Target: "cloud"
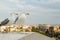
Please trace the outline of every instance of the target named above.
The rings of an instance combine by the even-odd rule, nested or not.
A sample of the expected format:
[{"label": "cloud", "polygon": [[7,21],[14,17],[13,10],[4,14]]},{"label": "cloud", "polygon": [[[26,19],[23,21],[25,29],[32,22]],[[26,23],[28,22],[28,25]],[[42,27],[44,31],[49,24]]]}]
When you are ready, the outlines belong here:
[{"label": "cloud", "polygon": [[33,0],[30,2],[35,3],[36,3],[39,4],[37,3],[42,4],[51,4],[60,2],[60,0]]},{"label": "cloud", "polygon": [[49,13],[60,12],[60,10],[56,9],[52,9],[43,7],[39,6],[41,7],[37,6],[29,5],[24,5],[20,4],[16,6],[18,7],[16,8],[23,10],[23,11],[26,10],[27,12],[27,10],[31,12],[42,13]]},{"label": "cloud", "polygon": [[20,0],[6,0],[6,1],[15,3],[19,3]]},{"label": "cloud", "polygon": [[60,12],[60,10],[52,9],[41,7],[39,7],[35,6],[34,9],[31,10],[31,11],[39,13],[49,13],[56,12]]},{"label": "cloud", "polygon": [[0,10],[11,10],[11,8],[5,6],[1,6],[0,4]]},{"label": "cloud", "polygon": [[[7,6],[1,5],[0,6],[0,13],[10,13],[14,12],[16,9],[17,8],[11,8]],[[3,11],[4,11],[5,12],[3,12]]]},{"label": "cloud", "polygon": [[48,0],[48,3],[53,3],[60,2],[60,0]]},{"label": "cloud", "polygon": [[[40,6],[37,6],[34,4],[34,2],[41,2],[42,1],[44,3],[46,2],[46,3],[51,3],[52,2],[52,3],[59,2],[59,0],[40,0],[40,1],[39,0],[31,0],[33,2],[34,5],[31,4],[20,4],[18,2],[24,3],[27,2],[27,0],[26,1],[25,0],[6,0],[6,1],[14,2],[17,3],[17,5],[15,5],[15,7],[13,7],[13,4],[11,5],[12,6],[11,9],[10,6],[7,6],[5,5],[5,6],[0,5],[0,8],[1,10],[19,10],[20,9],[22,10],[23,9],[23,10],[35,11],[35,12],[56,12],[56,11],[60,11],[58,9],[56,10],[56,9],[50,8],[50,6],[49,5],[46,5],[46,4],[42,6],[39,4]],[[34,6],[35,5],[35,6]],[[54,6],[53,7],[54,7]]]},{"label": "cloud", "polygon": [[16,6],[20,9],[25,9],[30,10],[36,8],[34,6],[30,5],[22,5],[20,4]]}]

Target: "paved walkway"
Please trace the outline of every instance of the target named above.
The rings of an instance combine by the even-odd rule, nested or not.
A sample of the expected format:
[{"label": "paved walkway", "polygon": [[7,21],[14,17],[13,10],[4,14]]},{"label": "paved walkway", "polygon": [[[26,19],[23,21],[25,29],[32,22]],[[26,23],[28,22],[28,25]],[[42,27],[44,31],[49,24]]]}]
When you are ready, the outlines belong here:
[{"label": "paved walkway", "polygon": [[17,40],[22,38],[33,33],[34,32],[29,32],[31,33],[27,32],[28,33],[21,32],[12,32],[8,33],[0,33],[0,40]]},{"label": "paved walkway", "polygon": [[10,33],[0,33],[0,40],[55,40],[53,39],[48,37],[37,33],[31,32],[25,32],[27,33],[22,32],[16,33],[18,32],[12,32]]},{"label": "paved walkway", "polygon": [[54,40],[54,39],[43,35],[36,33],[34,33],[21,39],[18,40]]}]

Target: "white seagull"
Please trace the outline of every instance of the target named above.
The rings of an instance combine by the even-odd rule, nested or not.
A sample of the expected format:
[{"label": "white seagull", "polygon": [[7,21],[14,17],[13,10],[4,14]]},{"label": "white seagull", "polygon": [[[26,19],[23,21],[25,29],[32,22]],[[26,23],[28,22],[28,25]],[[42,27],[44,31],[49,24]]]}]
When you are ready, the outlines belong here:
[{"label": "white seagull", "polygon": [[25,13],[21,14],[21,16],[18,15],[18,13],[15,13],[11,14],[12,15],[8,18],[7,18],[1,22],[0,26],[3,26],[8,25],[9,26],[14,24],[22,26],[22,24],[23,26],[26,21],[27,14],[28,16],[29,14],[30,13]]},{"label": "white seagull", "polygon": [[22,14],[20,15],[22,16],[18,16],[15,21],[14,23],[17,25],[22,26],[25,24],[26,20],[26,17],[30,14],[28,13],[24,13]]}]

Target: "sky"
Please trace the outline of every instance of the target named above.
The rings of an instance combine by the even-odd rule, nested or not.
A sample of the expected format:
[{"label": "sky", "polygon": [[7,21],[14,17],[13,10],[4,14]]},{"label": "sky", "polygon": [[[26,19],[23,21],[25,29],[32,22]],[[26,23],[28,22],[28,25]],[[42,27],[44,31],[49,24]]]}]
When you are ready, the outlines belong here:
[{"label": "sky", "polygon": [[9,17],[10,13],[12,13],[19,12],[17,13],[29,12],[30,14],[27,18],[27,24],[60,24],[60,0],[0,0],[0,22],[6,18]]}]

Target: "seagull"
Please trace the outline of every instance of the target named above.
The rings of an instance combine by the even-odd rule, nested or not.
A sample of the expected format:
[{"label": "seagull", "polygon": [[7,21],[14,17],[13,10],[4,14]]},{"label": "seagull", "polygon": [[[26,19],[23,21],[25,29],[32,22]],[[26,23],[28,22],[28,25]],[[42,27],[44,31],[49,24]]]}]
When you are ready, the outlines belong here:
[{"label": "seagull", "polygon": [[0,24],[0,26],[8,26],[13,24],[16,18],[15,15],[17,14],[14,13],[9,15],[11,16],[3,20]]},{"label": "seagull", "polygon": [[21,16],[18,16],[15,21],[14,23],[17,25],[22,26],[26,23],[26,19],[29,14],[30,13],[25,13],[21,14]]},{"label": "seagull", "polygon": [[19,16],[18,13],[13,13],[9,15],[12,15],[8,18],[7,18],[0,23],[0,26],[4,26],[8,25],[9,26],[14,24],[18,25],[22,25],[20,26],[24,25],[25,21],[26,23],[26,18],[28,14],[29,16],[29,13],[24,13]]}]

